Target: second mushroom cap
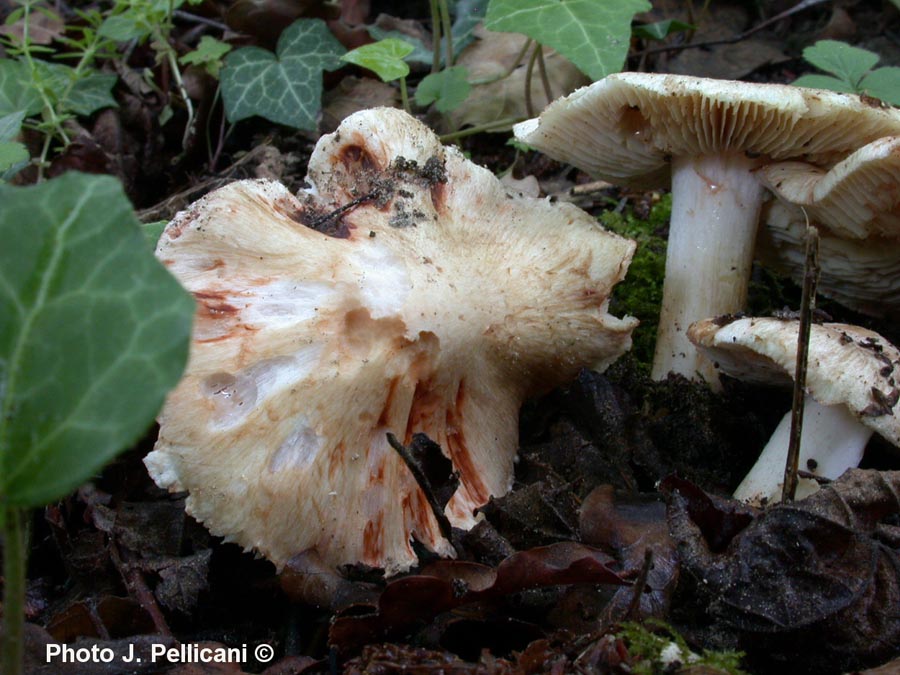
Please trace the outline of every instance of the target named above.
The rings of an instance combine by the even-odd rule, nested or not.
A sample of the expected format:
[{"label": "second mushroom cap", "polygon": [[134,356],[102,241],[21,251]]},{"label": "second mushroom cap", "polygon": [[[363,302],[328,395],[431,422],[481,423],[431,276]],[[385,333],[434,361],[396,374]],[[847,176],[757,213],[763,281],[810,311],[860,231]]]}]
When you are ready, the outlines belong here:
[{"label": "second mushroom cap", "polygon": [[663,298],[653,373],[658,380],[672,372],[716,382],[711,365],[699,357],[684,333],[691,322],[707,317],[743,311],[764,190],[754,171],[769,161],[797,159],[827,168],[864,145],[882,137],[900,133],[900,112],[869,106],[853,95],[787,86],[724,81],[685,76],[620,72],[552,103],[538,118],[516,125],[516,137],[551,156],[615,184],[642,187],[672,185],[673,199]]}]

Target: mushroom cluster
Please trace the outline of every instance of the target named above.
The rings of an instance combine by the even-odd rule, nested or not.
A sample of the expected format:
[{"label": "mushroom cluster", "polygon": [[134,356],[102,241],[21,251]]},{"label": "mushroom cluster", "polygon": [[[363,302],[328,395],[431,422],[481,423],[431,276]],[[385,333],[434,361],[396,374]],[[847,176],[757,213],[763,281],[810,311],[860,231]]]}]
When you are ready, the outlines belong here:
[{"label": "mushroom cluster", "polygon": [[885,137],[900,135],[900,111],[869,104],[854,95],[779,85],[724,81],[664,74],[618,73],[552,103],[539,117],[515,126],[516,137],[551,156],[617,185],[648,188],[671,185],[673,196],[662,307],[652,375],[659,380],[671,372],[716,383],[714,368],[693,347],[685,334],[690,323],[707,317],[743,311],[765,185],[759,172],[769,164],[796,161],[826,170],[863,147]]},{"label": "mushroom cluster", "polygon": [[474,165],[407,114],[390,108],[355,113],[317,144],[308,166],[309,188],[295,197],[279,183],[242,180],[213,192],[177,216],[164,230],[156,255],[194,296],[198,306],[188,369],[160,415],[161,435],[145,462],[156,483],[173,491],[188,491],[187,510],[215,533],[264,555],[280,567],[296,554],[314,552],[330,566],[360,562],[395,574],[417,563],[413,540],[442,555],[454,555],[420,487],[386,438],[389,431],[407,444],[414,433],[423,432],[439,444],[459,475],[459,487],[445,508],[451,524],[465,529],[476,522],[475,509],[511,488],[519,408],[525,397],[564,382],[584,366],[602,369],[628,349],[635,320],[607,314],[608,295],[627,270],[635,243],[604,231],[592,217],[571,205],[524,197],[509,191],[488,170]]},{"label": "mushroom cluster", "polygon": [[[800,469],[816,477],[836,479],[848,469],[858,466],[871,435],[876,432],[895,445],[900,446],[900,413],[896,407],[900,397],[900,352],[880,335],[866,329],[845,324],[811,324],[810,331],[804,416],[800,447]],[[688,329],[688,337],[714,364],[718,371],[745,381],[761,384],[790,384],[795,371],[799,321],[774,318],[723,318],[698,321]],[[787,411],[754,466],[735,491],[735,498],[761,505],[779,501],[788,450],[791,413]],[[799,481],[797,497],[803,497],[818,489],[815,480],[807,478]]]}]

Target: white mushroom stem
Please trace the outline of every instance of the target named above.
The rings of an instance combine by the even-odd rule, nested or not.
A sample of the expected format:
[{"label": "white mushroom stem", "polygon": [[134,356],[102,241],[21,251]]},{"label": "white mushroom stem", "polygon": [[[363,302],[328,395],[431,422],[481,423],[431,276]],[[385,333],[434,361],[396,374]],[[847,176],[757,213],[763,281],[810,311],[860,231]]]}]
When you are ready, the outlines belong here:
[{"label": "white mushroom stem", "polygon": [[718,377],[710,362],[700,355],[685,334],[690,323],[707,317],[739,312],[744,308],[763,193],[763,187],[752,172],[759,162],[739,153],[694,157],[674,157],[672,163],[672,185],[673,201],[669,232],[664,289],[652,374],[654,379],[664,379],[669,372],[679,373],[690,379],[701,377],[714,386],[718,386]]},{"label": "white mushroom stem", "polygon": [[[824,478],[836,479],[848,469],[858,466],[873,430],[860,423],[843,404],[823,406],[807,394],[804,401],[804,418],[799,459],[799,468]],[[734,494],[736,499],[756,504],[771,503],[780,501],[790,434],[791,416],[789,411],[781,421],[754,466],[738,487]],[[796,496],[799,500],[817,490],[817,483],[810,479],[799,479]]]}]

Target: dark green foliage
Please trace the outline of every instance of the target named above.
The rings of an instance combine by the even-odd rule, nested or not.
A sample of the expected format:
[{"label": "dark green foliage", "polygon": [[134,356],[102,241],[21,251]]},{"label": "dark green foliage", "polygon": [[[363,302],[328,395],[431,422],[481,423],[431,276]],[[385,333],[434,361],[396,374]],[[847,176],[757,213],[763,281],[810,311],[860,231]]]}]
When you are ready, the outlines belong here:
[{"label": "dark green foliage", "polygon": [[611,211],[602,214],[600,220],[604,227],[618,234],[634,239],[637,243],[637,248],[625,280],[616,286],[610,305],[610,312],[618,316],[627,314],[638,318],[642,324],[633,332],[632,354],[643,372],[649,372],[652,362],[663,289],[665,270],[666,242],[665,234],[671,210],[671,195],[663,195],[652,207],[645,221],[638,217],[630,206],[622,213]]}]

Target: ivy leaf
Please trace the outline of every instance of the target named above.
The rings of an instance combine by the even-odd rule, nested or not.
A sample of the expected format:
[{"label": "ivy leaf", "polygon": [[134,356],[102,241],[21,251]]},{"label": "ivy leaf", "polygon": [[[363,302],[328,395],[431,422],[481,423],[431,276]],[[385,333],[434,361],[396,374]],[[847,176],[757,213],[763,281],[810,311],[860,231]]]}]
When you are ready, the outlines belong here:
[{"label": "ivy leaf", "polygon": [[0,141],[11,141],[19,132],[23,121],[25,117],[25,111],[18,111],[3,115],[0,115]]},{"label": "ivy leaf", "polygon": [[633,35],[640,38],[661,41],[671,34],[684,31],[694,30],[698,27],[694,25],[671,19],[654,23],[638,25],[633,28]]},{"label": "ivy leaf", "polygon": [[484,18],[488,4],[488,0],[458,0],[453,10],[456,17],[451,27],[451,32],[455,54],[459,54],[474,38],[474,29]]},{"label": "ivy leaf", "polygon": [[652,5],[646,0],[490,0],[484,26],[493,31],[522,33],[542,44],[551,47],[566,57],[584,73],[595,80],[620,70],[625,60],[631,39],[631,22],[635,13],[650,10]]},{"label": "ivy leaf", "polygon": [[151,32],[151,28],[139,14],[129,13],[127,12],[120,15],[108,16],[99,27],[98,32],[99,36],[107,38],[117,42],[126,42],[134,39],[141,40],[148,36]]},{"label": "ivy leaf", "polygon": [[21,111],[25,112],[26,116],[34,115],[40,112],[42,108],[42,102],[38,91],[32,86],[30,73],[26,65],[18,61],[10,59],[0,59],[0,116]]},{"label": "ivy leaf", "polygon": [[366,26],[367,31],[374,40],[379,41],[394,38],[413,45],[413,50],[403,59],[408,63],[416,63],[430,66],[432,64],[433,54],[431,45],[426,45],[420,40],[398,30],[387,30],[374,24]]},{"label": "ivy leaf", "polygon": [[864,76],[876,65],[879,59],[878,55],[873,52],[852,46],[843,42],[831,40],[821,40],[803,50],[803,58],[820,69],[832,74],[849,85],[852,91],[856,90]]},{"label": "ivy leaf", "polygon": [[860,85],[860,89],[868,95],[881,100],[892,105],[900,106],[900,67],[889,66],[876,69],[864,77]]},{"label": "ivy leaf", "polygon": [[812,75],[804,75],[794,80],[791,84],[795,86],[822,89],[845,93],[855,93],[856,89],[852,85],[841,79],[826,75],[810,74]]},{"label": "ivy leaf", "polygon": [[112,95],[111,91],[118,79],[116,75],[92,71],[79,75],[73,67],[44,61],[34,61],[38,76],[45,80],[42,84],[45,90],[59,102],[60,109],[77,115],[86,116],[100,109],[108,107],[117,107],[117,103]]},{"label": "ivy leaf", "polygon": [[321,75],[323,70],[335,70],[341,66],[340,56],[346,52],[321,19],[300,19],[284,30],[278,41],[275,54],[257,47],[244,47],[227,55],[221,74],[221,89],[227,118],[231,123],[256,115],[274,122],[301,129],[313,130],[320,106],[322,88]]},{"label": "ivy leaf", "polygon": [[415,46],[404,40],[393,38],[387,38],[374,43],[367,44],[348,52],[340,58],[345,61],[375,72],[384,82],[388,82],[406,77],[410,71],[409,66],[403,59],[414,51]]},{"label": "ivy leaf", "polygon": [[30,157],[28,150],[22,143],[0,140],[0,182],[7,180],[29,161]]},{"label": "ivy leaf", "polygon": [[111,91],[118,79],[116,75],[94,72],[80,78],[74,84],[63,102],[63,107],[77,115],[87,116],[100,109],[110,107],[117,107],[117,103]]},{"label": "ivy leaf", "polygon": [[463,66],[456,66],[439,72],[431,74],[422,79],[417,88],[415,94],[416,103],[423,107],[434,103],[437,110],[442,113],[451,111],[460,105],[468,96],[471,90],[471,86],[468,81],[468,69]]},{"label": "ivy leaf", "polygon": [[177,383],[186,361],[193,313],[193,301],[149,251],[142,232],[119,182],[111,177],[71,173],[29,188],[0,185],[0,236],[6,245],[0,248],[0,501],[12,507],[33,507],[66,494],[147,430],[169,389]]},{"label": "ivy leaf", "polygon": [[165,219],[148,223],[142,223],[142,230],[148,243],[149,243],[151,250],[155,250],[157,244],[168,222]]}]

